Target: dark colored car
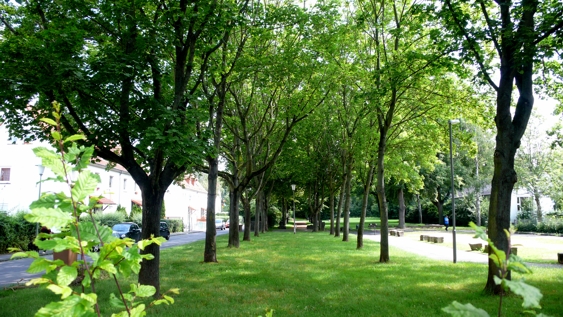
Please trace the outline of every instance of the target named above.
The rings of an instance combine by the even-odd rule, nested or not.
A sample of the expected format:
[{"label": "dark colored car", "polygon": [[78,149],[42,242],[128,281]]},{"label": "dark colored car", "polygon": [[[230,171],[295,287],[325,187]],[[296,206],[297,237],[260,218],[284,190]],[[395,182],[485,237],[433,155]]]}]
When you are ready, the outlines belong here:
[{"label": "dark colored car", "polygon": [[225,230],[226,227],[225,222],[223,219],[217,219],[215,220],[216,228],[216,229]]},{"label": "dark colored car", "polygon": [[135,223],[131,222],[124,222],[126,223],[121,223],[117,224],[112,227],[113,232],[113,236],[120,238],[120,239],[129,238],[133,239],[136,242],[140,240],[141,238],[141,230],[139,226]]},{"label": "dark colored car", "polygon": [[164,239],[169,240],[170,238],[170,231],[167,223],[165,222],[160,222],[160,236],[166,238]]}]

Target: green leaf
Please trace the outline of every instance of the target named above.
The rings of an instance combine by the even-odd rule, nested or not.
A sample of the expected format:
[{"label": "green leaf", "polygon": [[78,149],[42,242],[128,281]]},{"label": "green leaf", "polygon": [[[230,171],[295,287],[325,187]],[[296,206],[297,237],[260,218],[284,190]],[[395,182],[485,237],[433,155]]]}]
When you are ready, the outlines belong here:
[{"label": "green leaf", "polygon": [[57,281],[59,285],[69,286],[76,278],[77,276],[77,271],[76,267],[70,266],[65,266],[60,269],[58,274],[57,277]]},{"label": "green leaf", "polygon": [[121,308],[121,309],[125,308],[125,306],[121,299],[117,297],[116,296],[114,293],[111,293],[110,296],[110,300],[109,302],[112,307],[114,307]]},{"label": "green leaf", "polygon": [[63,177],[65,176],[65,171],[63,167],[63,163],[61,161],[60,157],[53,151],[44,147],[37,147],[32,150],[36,156],[42,159],[42,165],[51,170],[56,175]]},{"label": "green leaf", "polygon": [[39,273],[48,269],[48,267],[52,264],[43,258],[37,258],[39,259],[35,259],[30,265],[27,270],[28,273]]},{"label": "green leaf", "polygon": [[86,139],[84,135],[78,134],[74,135],[73,135],[66,138],[63,143],[72,142],[79,140],[84,140]]},{"label": "green leaf", "polygon": [[33,223],[38,222],[45,226],[49,228],[62,228],[67,226],[74,220],[70,213],[65,212],[58,208],[48,208],[40,207],[31,210],[31,213],[24,215],[25,219]]},{"label": "green leaf", "polygon": [[503,281],[504,280],[498,277],[499,276],[494,275],[493,278],[496,285],[501,285]]},{"label": "green leaf", "polygon": [[509,280],[505,280],[506,286],[513,292],[518,295],[522,297],[524,301],[522,305],[525,308],[541,308],[540,301],[543,296],[539,289],[530,285],[526,284],[524,280],[520,280],[514,281]]},{"label": "green leaf", "polygon": [[53,292],[53,293],[61,295],[61,298],[64,299],[68,297],[72,294],[72,290],[70,287],[66,286],[61,286],[56,284],[52,284],[46,287]]},{"label": "green leaf", "polygon": [[480,227],[475,224],[476,223],[471,222],[469,223],[470,227],[474,229],[476,234],[475,234],[474,238],[479,238],[485,241],[487,241],[488,238],[483,227]]},{"label": "green leaf", "polygon": [[150,285],[139,285],[137,288],[135,294],[136,292],[137,297],[149,297],[155,294],[156,292],[156,288]]},{"label": "green leaf", "polygon": [[53,130],[52,132],[51,130],[51,135],[54,140],[58,141],[62,140],[62,136],[61,133],[55,130]]},{"label": "green leaf", "polygon": [[532,270],[525,264],[521,258],[513,254],[511,254],[509,260],[507,268],[509,270],[524,274],[532,273]]},{"label": "green leaf", "polygon": [[140,306],[135,307],[130,310],[130,316],[133,317],[141,317],[146,315],[145,309],[145,305],[143,304],[138,305]]},{"label": "green leaf", "polygon": [[53,120],[49,118],[42,118],[39,120],[53,126],[57,126],[57,123]]},{"label": "green leaf", "polygon": [[116,274],[117,272],[117,270],[112,262],[110,261],[104,260],[106,261],[101,262],[99,265],[100,268],[112,274]]},{"label": "green leaf", "polygon": [[95,191],[98,185],[98,178],[92,173],[88,170],[83,170],[80,174],[72,189],[72,195],[75,201],[81,201],[83,200]]},{"label": "green leaf", "polygon": [[456,301],[455,301],[446,307],[442,308],[442,312],[443,311],[453,316],[460,317],[489,317],[488,313],[482,309],[474,307],[472,304],[462,304]]}]

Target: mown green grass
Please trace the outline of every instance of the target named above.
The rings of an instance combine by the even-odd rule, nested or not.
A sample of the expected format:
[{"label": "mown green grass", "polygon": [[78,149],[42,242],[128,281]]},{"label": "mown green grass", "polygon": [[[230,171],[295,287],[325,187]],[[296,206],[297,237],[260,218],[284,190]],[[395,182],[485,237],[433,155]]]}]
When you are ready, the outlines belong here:
[{"label": "mown green grass", "polygon": [[[218,263],[203,263],[203,241],[175,248],[163,250],[161,256],[161,282],[163,291],[172,288],[180,288],[180,294],[175,296],[175,305],[148,308],[149,316],[262,316],[267,309],[275,309],[274,316],[447,316],[440,309],[455,300],[464,303],[469,302],[488,311],[492,315],[496,315],[498,297],[485,296],[482,292],[486,279],[487,266],[481,264],[459,263],[453,264],[448,261],[435,261],[412,255],[391,247],[391,263],[379,263],[379,244],[365,239],[363,250],[355,250],[355,235],[351,236],[350,242],[343,242],[325,232],[314,233],[308,232],[279,232],[273,231],[262,235],[249,242],[242,242],[239,249],[227,249],[227,236],[217,237],[217,253]],[[31,316],[42,306],[56,298],[49,290],[35,289],[0,291],[0,311],[3,316]],[[563,269],[534,268],[535,273],[526,277],[529,283],[540,288],[544,295],[542,313],[560,317],[563,313]],[[519,297],[512,295],[504,300],[503,316],[523,316],[521,307],[522,301]],[[110,280],[97,283],[104,316],[108,316],[112,311],[106,304],[110,292],[116,292]]]}]

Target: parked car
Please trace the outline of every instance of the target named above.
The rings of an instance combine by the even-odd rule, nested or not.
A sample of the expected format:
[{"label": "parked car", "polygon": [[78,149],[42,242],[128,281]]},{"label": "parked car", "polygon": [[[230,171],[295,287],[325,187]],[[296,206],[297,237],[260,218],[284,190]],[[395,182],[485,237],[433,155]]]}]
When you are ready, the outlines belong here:
[{"label": "parked car", "polygon": [[126,223],[121,223],[117,224],[112,227],[113,232],[113,236],[120,238],[120,239],[129,238],[133,239],[136,242],[140,240],[141,238],[141,230],[139,226],[135,223],[131,222],[124,222]]},{"label": "parked car", "polygon": [[170,238],[170,231],[167,222],[160,222],[160,236],[166,238],[164,239],[169,240]]},{"label": "parked car", "polygon": [[216,225],[216,229],[225,230],[226,228],[225,221],[222,219],[216,219],[215,222]]}]

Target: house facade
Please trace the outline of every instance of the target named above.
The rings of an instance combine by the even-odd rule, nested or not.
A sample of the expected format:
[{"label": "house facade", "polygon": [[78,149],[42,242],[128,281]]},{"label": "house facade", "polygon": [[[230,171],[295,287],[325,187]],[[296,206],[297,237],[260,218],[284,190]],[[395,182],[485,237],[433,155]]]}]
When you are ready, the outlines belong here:
[{"label": "house facade", "polygon": [[[39,167],[42,161],[33,154],[33,148],[40,146],[51,147],[48,143],[35,142],[26,143],[11,137],[5,127],[0,122],[0,211],[11,213],[29,210],[29,205],[39,197],[40,193],[49,192],[58,192],[68,190],[64,184],[51,182],[47,179],[54,176],[47,168],[40,174]],[[97,212],[109,213],[115,212],[120,206],[130,213],[134,205],[142,206],[142,197],[140,189],[126,169],[119,165],[112,166],[107,161],[99,159],[89,165],[88,169],[99,176],[101,180],[93,195],[104,197],[98,201],[101,206]],[[183,220],[185,231],[192,231],[205,230],[205,217],[207,206],[207,190],[192,176],[188,176],[181,182],[172,184],[168,189],[164,197],[166,212],[166,218]],[[216,206],[220,206],[221,198],[217,195]],[[40,178],[43,182],[39,183]]]}]

